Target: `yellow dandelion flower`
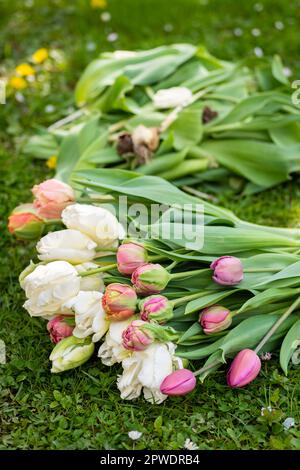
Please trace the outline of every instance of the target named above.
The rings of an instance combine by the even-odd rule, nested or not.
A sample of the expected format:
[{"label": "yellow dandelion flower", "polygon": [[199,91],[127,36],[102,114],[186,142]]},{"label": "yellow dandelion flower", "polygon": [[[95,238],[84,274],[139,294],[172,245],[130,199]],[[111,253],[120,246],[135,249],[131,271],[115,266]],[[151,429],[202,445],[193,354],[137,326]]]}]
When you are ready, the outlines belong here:
[{"label": "yellow dandelion flower", "polygon": [[107,0],[90,0],[90,4],[92,8],[101,8],[103,9],[107,7]]},{"label": "yellow dandelion flower", "polygon": [[21,63],[23,64],[18,65],[15,70],[18,75],[21,76],[28,76],[36,74],[34,69],[31,65],[26,63]]},{"label": "yellow dandelion flower", "polygon": [[41,48],[37,50],[36,50],[31,57],[31,59],[34,63],[39,64],[43,63],[49,56],[48,50],[45,48]]},{"label": "yellow dandelion flower", "polygon": [[28,85],[25,79],[21,77],[17,76],[12,76],[9,81],[9,85],[13,88],[17,90],[20,90],[25,89]]},{"label": "yellow dandelion flower", "polygon": [[50,169],[55,169],[57,165],[57,156],[55,155],[51,155],[53,156],[50,156],[48,160],[46,162],[47,167]]}]

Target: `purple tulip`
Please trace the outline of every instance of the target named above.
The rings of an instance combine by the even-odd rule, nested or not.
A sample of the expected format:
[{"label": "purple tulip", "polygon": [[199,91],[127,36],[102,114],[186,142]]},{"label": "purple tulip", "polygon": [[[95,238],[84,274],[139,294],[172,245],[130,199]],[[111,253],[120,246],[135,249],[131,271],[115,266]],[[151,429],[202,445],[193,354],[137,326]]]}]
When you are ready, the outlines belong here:
[{"label": "purple tulip", "polygon": [[214,261],[209,267],[214,270],[213,280],[217,283],[223,285],[235,285],[242,281],[243,277],[243,267],[240,259],[232,256],[222,256]]},{"label": "purple tulip", "polygon": [[259,373],[261,368],[261,362],[259,356],[252,350],[248,349],[244,349],[237,354],[233,361],[227,374],[227,384],[232,388],[238,388],[242,387],[246,385],[255,379]]},{"label": "purple tulip", "polygon": [[136,351],[140,351],[144,350],[154,341],[154,337],[152,336],[150,332],[143,330],[143,325],[146,325],[148,323],[141,320],[135,320],[122,332],[122,343],[124,348],[129,350]]},{"label": "purple tulip", "polygon": [[127,275],[132,275],[133,271],[147,262],[147,252],[144,247],[136,243],[131,242],[120,245],[117,251],[117,257],[118,269],[120,273]]},{"label": "purple tulip", "polygon": [[203,310],[199,317],[199,322],[202,327],[205,334],[209,335],[224,330],[230,326],[232,321],[231,312],[227,309],[219,305],[213,305],[215,306],[208,307]]},{"label": "purple tulip", "polygon": [[173,307],[171,302],[164,296],[158,294],[147,297],[141,301],[139,306],[140,308],[141,319],[145,321],[149,321],[151,320],[155,321],[159,323],[163,323],[169,320],[173,317]]},{"label": "purple tulip", "polygon": [[163,381],[160,387],[160,390],[163,394],[171,396],[177,396],[184,395],[190,392],[195,388],[196,384],[196,379],[194,375],[190,370],[186,369],[178,369],[166,377]]}]

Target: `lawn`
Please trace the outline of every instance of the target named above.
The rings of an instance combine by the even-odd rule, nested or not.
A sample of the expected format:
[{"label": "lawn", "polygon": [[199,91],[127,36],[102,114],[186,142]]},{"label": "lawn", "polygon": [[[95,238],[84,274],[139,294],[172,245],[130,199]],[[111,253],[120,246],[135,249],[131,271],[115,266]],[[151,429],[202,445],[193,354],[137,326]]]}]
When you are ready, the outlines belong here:
[{"label": "lawn", "polygon": [[[32,185],[50,177],[52,173],[43,160],[33,160],[21,152],[23,140],[40,126],[48,125],[67,114],[73,106],[73,87],[85,66],[101,51],[119,49],[148,48],[166,43],[181,42],[204,43],[212,53],[223,58],[235,59],[256,54],[280,54],[296,80],[300,75],[299,42],[300,14],[300,0],[255,1],[239,2],[222,0],[109,0],[106,9],[92,9],[89,0],[55,1],[32,0],[18,1],[0,0],[0,32],[1,54],[0,77],[8,74],[40,47],[55,49],[59,57],[57,68],[44,72],[44,82],[38,90],[33,87],[8,96],[6,105],[0,105],[0,213],[1,235],[0,278],[1,288],[0,311],[0,339],[5,340],[7,352],[7,364],[0,366],[0,449],[182,449],[188,437],[201,449],[300,449],[299,370],[294,366],[286,378],[279,368],[276,358],[264,363],[260,377],[246,389],[232,390],[226,386],[223,371],[211,376],[187,397],[170,398],[160,406],[151,405],[141,399],[134,402],[122,402],[115,384],[115,367],[112,372],[96,358],[78,369],[51,377],[48,357],[51,345],[42,320],[30,318],[22,307],[24,296],[18,284],[18,275],[34,253],[33,246],[15,240],[8,234],[6,224],[7,215],[19,203],[29,199]],[[294,227],[299,226],[300,204],[299,178],[263,194],[242,199],[233,199],[225,195],[221,199],[222,204],[234,210],[245,219],[259,223]],[[283,422],[288,417],[295,418],[296,426],[284,431]],[[142,437],[134,442],[127,436],[130,430],[142,431]],[[111,21],[103,21],[105,11],[110,13]]]}]

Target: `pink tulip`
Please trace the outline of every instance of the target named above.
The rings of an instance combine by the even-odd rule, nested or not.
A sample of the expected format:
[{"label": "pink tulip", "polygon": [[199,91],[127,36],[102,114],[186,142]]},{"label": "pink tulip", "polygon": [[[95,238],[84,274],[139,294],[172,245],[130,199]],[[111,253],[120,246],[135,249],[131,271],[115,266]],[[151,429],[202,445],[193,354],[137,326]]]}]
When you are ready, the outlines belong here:
[{"label": "pink tulip", "polygon": [[192,391],[196,386],[196,379],[194,375],[190,370],[186,369],[178,369],[166,377],[163,381],[160,387],[161,392],[166,395],[175,396],[184,395]]},{"label": "pink tulip", "polygon": [[141,266],[136,269],[132,274],[131,281],[135,288],[138,293],[144,295],[156,294],[163,290],[167,285],[170,279],[170,274],[164,267],[159,264],[148,263]]},{"label": "pink tulip", "polygon": [[153,342],[154,338],[151,334],[141,327],[148,324],[141,320],[135,320],[122,332],[123,345],[126,349],[134,351],[140,351],[146,349],[148,345],[149,345]]},{"label": "pink tulip", "polygon": [[214,261],[209,267],[214,270],[213,280],[217,283],[223,285],[233,285],[237,284],[242,281],[243,277],[243,267],[240,259],[232,256],[222,256]]},{"label": "pink tulip", "polygon": [[133,271],[147,262],[147,252],[144,247],[135,243],[131,242],[129,243],[125,243],[119,246],[117,253],[117,257],[118,269],[120,273],[127,275],[132,275]]},{"label": "pink tulip", "polygon": [[226,309],[226,308],[219,305],[215,305],[210,307],[205,308],[200,315],[199,320],[205,334],[209,335],[224,330],[230,326],[232,321],[231,314],[230,310]]},{"label": "pink tulip", "polygon": [[164,296],[158,294],[147,297],[141,301],[139,305],[141,318],[142,320],[147,321],[153,320],[159,323],[163,323],[168,320],[170,320],[173,316],[173,307],[171,302]]},{"label": "pink tulip", "polygon": [[37,210],[39,216],[48,219],[59,219],[64,208],[75,201],[75,195],[73,189],[68,185],[58,180],[54,179],[49,179],[33,187],[32,192],[35,197],[34,206]]},{"label": "pink tulip", "polygon": [[232,388],[238,388],[242,387],[246,385],[255,379],[259,373],[261,368],[261,362],[259,356],[252,350],[248,349],[244,349],[237,354],[233,361],[227,374],[227,384]]},{"label": "pink tulip", "polygon": [[102,298],[102,305],[107,315],[110,320],[118,320],[118,321],[127,319],[135,313],[137,304],[137,296],[135,291],[132,287],[125,284],[117,283],[112,283],[107,286],[104,294]]},{"label": "pink tulip", "polygon": [[47,325],[47,329],[50,334],[50,337],[53,343],[55,343],[55,344],[59,342],[63,339],[72,335],[74,328],[75,327],[71,325],[67,322],[71,319],[67,317],[62,315],[59,315],[50,320]]},{"label": "pink tulip", "polygon": [[14,209],[12,213],[8,219],[8,229],[10,233],[14,234],[17,238],[25,240],[33,240],[38,238],[41,236],[44,226],[43,220],[36,215],[36,211],[32,204],[22,204]]}]

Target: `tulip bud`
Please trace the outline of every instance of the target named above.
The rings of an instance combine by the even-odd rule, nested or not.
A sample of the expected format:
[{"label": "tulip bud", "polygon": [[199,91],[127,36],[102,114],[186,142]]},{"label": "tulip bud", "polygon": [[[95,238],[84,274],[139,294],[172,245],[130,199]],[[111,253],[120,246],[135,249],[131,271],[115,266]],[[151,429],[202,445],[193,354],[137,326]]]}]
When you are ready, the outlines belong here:
[{"label": "tulip bud", "polygon": [[259,356],[252,350],[248,349],[244,349],[237,354],[233,361],[227,374],[227,384],[232,388],[238,388],[242,387],[246,385],[255,379],[259,373],[261,368],[261,362]]},{"label": "tulip bud", "polygon": [[42,219],[36,215],[36,211],[33,204],[22,204],[14,209],[8,220],[8,228],[9,232],[13,234],[18,238],[24,240],[33,240],[38,239],[41,235],[44,227],[44,223]]},{"label": "tulip bud", "polygon": [[226,308],[219,305],[214,305],[203,310],[199,317],[199,322],[202,327],[205,334],[209,335],[224,330],[230,326],[232,322],[231,314],[230,310],[226,309]]},{"label": "tulip bud", "polygon": [[50,335],[51,341],[56,344],[63,339],[72,335],[75,326],[74,319],[71,317],[60,315],[50,320],[47,325],[47,329]]},{"label": "tulip bud", "polygon": [[223,285],[233,285],[237,284],[242,281],[243,277],[243,267],[240,259],[232,256],[222,256],[214,261],[209,267],[214,270],[213,280],[217,283]]},{"label": "tulip bud", "polygon": [[107,286],[104,294],[102,298],[102,305],[107,315],[110,320],[115,320],[119,321],[127,319],[135,313],[137,304],[137,296],[135,290],[131,287],[125,284],[116,283],[112,283]]},{"label": "tulip bud", "polygon": [[144,247],[132,242],[128,242],[130,243],[125,243],[119,246],[117,253],[117,257],[118,269],[120,273],[127,275],[132,275],[133,271],[147,262],[147,252]]},{"label": "tulip bud", "polygon": [[72,204],[75,200],[75,195],[73,190],[71,186],[60,181],[55,179],[49,179],[33,187],[32,192],[35,197],[34,206],[37,210],[38,216],[48,219],[56,219],[60,218],[62,210],[70,204]]},{"label": "tulip bud", "polygon": [[170,279],[170,274],[164,267],[159,264],[148,263],[141,266],[134,271],[131,278],[131,281],[135,288],[138,293],[144,295],[154,294],[158,293],[164,289],[167,285]]},{"label": "tulip bud", "polygon": [[143,125],[138,125],[134,130],[131,136],[133,144],[134,152],[137,157],[139,164],[144,164],[148,162],[153,153],[157,148],[159,144],[159,132],[157,128],[148,128]]},{"label": "tulip bud", "polygon": [[81,339],[73,336],[69,336],[69,337],[62,339],[54,348],[50,356],[50,360],[52,361],[52,367],[51,372],[56,373],[75,368],[81,365],[87,361],[92,355],[94,351],[94,343],[91,342],[90,338]]},{"label": "tulip bud", "polygon": [[178,369],[166,377],[163,381],[160,387],[161,393],[171,396],[175,396],[184,395],[190,392],[195,388],[196,384],[196,379],[194,375],[190,370],[186,369]]},{"label": "tulip bud", "polygon": [[141,320],[135,320],[122,332],[122,343],[125,349],[136,351],[141,351],[147,348],[147,346],[151,344],[154,340],[154,338],[150,332],[143,329],[143,325],[146,325],[147,323]]},{"label": "tulip bud", "polygon": [[163,323],[169,320],[173,317],[173,306],[171,302],[164,296],[160,295],[154,295],[147,297],[139,303],[141,318],[142,320],[147,321],[153,320],[159,323]]},{"label": "tulip bud", "polygon": [[133,131],[132,136],[132,140],[135,148],[141,145],[145,146],[151,151],[155,151],[159,144],[159,133],[157,128],[149,128],[143,125],[138,125]]}]

